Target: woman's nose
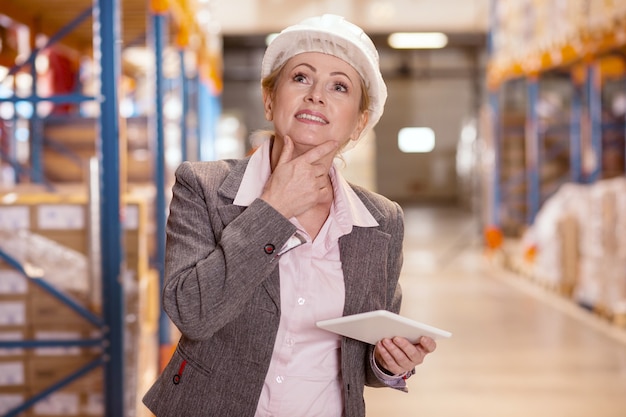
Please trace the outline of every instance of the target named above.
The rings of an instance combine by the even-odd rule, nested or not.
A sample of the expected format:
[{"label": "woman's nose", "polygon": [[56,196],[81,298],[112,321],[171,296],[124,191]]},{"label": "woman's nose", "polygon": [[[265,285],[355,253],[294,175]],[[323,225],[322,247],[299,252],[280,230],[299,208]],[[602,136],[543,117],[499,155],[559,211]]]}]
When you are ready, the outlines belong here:
[{"label": "woman's nose", "polygon": [[307,94],[306,99],[306,100],[311,102],[316,103],[324,104],[325,100],[323,94],[323,93],[319,87],[315,85],[312,85]]}]

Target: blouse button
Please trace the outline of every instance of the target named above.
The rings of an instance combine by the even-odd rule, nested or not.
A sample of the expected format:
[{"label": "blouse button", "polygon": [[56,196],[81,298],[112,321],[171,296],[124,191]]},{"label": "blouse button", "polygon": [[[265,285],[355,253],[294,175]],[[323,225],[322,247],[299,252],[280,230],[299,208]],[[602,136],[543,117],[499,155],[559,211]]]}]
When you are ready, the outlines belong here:
[{"label": "blouse button", "polygon": [[301,306],[305,304],[305,299],[301,297],[297,300],[298,305],[302,305]]}]

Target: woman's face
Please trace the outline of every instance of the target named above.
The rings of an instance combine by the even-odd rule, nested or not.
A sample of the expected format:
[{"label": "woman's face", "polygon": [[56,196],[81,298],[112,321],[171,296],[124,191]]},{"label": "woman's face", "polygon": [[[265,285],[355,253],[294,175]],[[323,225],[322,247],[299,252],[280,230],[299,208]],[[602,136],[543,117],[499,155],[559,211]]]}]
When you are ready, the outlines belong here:
[{"label": "woman's face", "polygon": [[321,53],[312,52],[299,54],[287,61],[279,77],[274,95],[264,94],[265,114],[268,120],[273,121],[277,137],[290,136],[299,150],[304,152],[309,148],[329,140],[339,141],[341,149],[349,140],[357,140],[367,121],[367,114],[359,110],[362,92],[360,76],[352,66],[337,57]]}]

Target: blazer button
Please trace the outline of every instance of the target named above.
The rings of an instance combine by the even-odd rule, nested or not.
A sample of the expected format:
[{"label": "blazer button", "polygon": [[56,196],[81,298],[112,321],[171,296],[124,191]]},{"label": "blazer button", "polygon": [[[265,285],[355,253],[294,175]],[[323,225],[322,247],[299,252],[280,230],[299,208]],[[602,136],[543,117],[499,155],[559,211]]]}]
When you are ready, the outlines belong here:
[{"label": "blazer button", "polygon": [[269,254],[273,254],[275,250],[275,246],[272,244],[266,244],[264,247],[264,252],[269,255]]}]

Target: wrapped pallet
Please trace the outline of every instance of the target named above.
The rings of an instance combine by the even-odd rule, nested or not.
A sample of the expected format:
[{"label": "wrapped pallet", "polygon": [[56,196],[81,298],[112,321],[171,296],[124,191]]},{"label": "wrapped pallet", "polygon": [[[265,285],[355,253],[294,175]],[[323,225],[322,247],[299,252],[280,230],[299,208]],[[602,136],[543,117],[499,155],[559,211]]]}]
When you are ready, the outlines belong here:
[{"label": "wrapped pallet", "polygon": [[533,266],[533,275],[540,284],[566,294],[571,294],[578,281],[579,247],[579,219],[585,217],[586,204],[584,204],[587,187],[576,184],[565,184],[547,201],[546,201],[537,215],[534,223],[526,232],[523,241],[526,248],[533,246],[536,253]]},{"label": "wrapped pallet", "polygon": [[597,311],[610,318],[626,314],[626,236],[626,197],[626,178],[617,178],[600,181],[590,186],[589,199],[589,215],[580,219],[581,233],[581,272],[580,281],[575,292],[576,301]]}]

